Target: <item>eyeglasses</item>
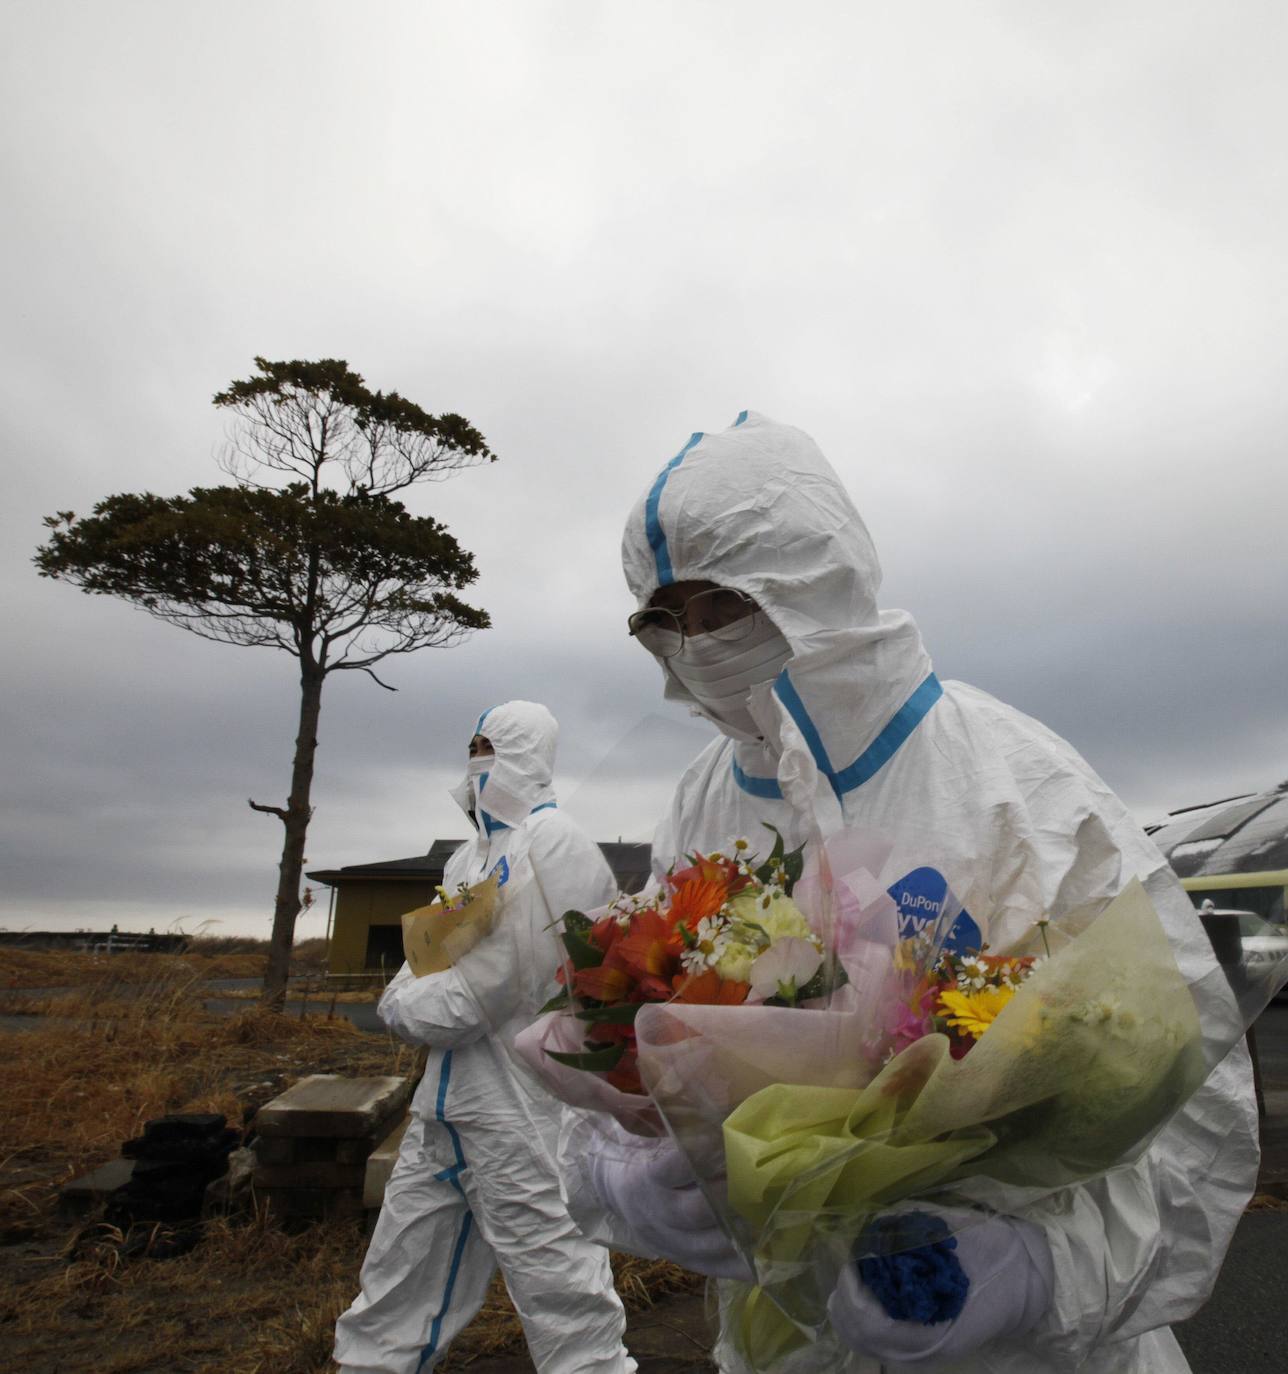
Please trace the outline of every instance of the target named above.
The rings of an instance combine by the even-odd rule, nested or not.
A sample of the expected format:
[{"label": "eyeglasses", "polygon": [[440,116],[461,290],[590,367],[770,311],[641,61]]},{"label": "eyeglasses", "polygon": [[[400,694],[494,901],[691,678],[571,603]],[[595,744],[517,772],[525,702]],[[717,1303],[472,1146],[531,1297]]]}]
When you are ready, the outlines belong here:
[{"label": "eyeglasses", "polygon": [[756,602],[745,593],[730,588],[713,588],[696,594],[687,601],[679,611],[658,607],[649,607],[632,614],[628,620],[628,632],[650,652],[664,659],[679,654],[687,635],[709,635],[722,642],[734,643],[745,638],[754,630],[758,608]]}]

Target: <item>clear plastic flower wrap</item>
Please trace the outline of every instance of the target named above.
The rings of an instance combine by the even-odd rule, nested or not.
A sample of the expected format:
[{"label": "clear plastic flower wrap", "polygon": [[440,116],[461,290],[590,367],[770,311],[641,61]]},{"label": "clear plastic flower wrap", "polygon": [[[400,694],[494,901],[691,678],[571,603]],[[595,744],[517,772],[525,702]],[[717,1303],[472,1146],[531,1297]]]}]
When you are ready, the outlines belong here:
[{"label": "clear plastic flower wrap", "polygon": [[[891,897],[891,874],[907,871],[908,844],[850,831],[786,855],[779,840],[762,862],[744,839],[720,855],[694,855],[651,894],[562,919],[562,991],[517,1041],[518,1054],[553,1094],[575,1107],[608,1113],[631,1133],[673,1138],[755,1281],[725,1290],[725,1328],[756,1369],[787,1367],[824,1332],[827,1303],[845,1266],[856,1261],[877,1289],[903,1286],[914,1271],[936,1292],[952,1294],[951,1235],[996,1214],[1015,1216],[1057,1190],[1137,1159],[1288,977],[1284,963],[1249,965],[1238,947],[1187,982],[1146,888],[1134,879],[1110,903],[1034,924],[1024,945],[998,952],[961,946],[960,905],[949,890],[921,901],[913,922]],[[923,1224],[889,1224],[916,1205],[935,1220],[930,1240]],[[887,1269],[879,1263],[899,1254],[917,1258]],[[915,1292],[906,1311],[922,1310]]]}]

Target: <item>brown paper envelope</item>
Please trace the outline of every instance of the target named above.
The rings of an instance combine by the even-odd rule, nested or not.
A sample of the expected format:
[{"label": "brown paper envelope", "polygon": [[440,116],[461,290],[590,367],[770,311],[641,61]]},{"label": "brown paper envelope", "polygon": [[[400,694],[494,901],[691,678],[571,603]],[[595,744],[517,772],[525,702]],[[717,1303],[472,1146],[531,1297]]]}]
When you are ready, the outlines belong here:
[{"label": "brown paper envelope", "polygon": [[449,968],[491,931],[498,903],[499,877],[496,873],[469,889],[470,900],[460,906],[444,907],[441,899],[401,916],[405,957],[415,977],[441,972]]}]

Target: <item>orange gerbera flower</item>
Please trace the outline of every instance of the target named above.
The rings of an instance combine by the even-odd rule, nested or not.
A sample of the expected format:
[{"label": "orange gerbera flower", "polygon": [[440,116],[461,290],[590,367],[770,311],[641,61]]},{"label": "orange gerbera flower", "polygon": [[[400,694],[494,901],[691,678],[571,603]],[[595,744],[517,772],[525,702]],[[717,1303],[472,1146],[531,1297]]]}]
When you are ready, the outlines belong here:
[{"label": "orange gerbera flower", "polygon": [[727,898],[728,890],[724,882],[701,878],[690,878],[683,882],[674,890],[668,913],[672,927],[683,922],[692,932],[701,920],[717,914]]},{"label": "orange gerbera flower", "polygon": [[717,1005],[737,1005],[743,1003],[749,991],[749,985],[744,982],[721,979],[714,969],[708,969],[697,975],[681,975],[674,980],[675,1000],[683,1003]]}]

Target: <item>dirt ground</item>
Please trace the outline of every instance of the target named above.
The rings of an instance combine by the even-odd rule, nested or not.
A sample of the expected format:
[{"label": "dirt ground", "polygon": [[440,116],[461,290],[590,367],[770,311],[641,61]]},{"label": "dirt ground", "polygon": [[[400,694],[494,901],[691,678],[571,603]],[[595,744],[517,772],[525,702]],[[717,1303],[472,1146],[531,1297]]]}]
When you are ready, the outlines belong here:
[{"label": "dirt ground", "polygon": [[[210,1222],[199,1247],[175,1260],[121,1259],[116,1244],[86,1217],[73,1220],[58,1212],[59,1186],[109,1160],[152,1117],[174,1111],[218,1111],[234,1125],[300,1077],[317,1072],[372,1074],[413,1072],[413,1053],[394,1039],[360,1033],[342,1018],[277,1016],[252,1006],[223,1018],[204,1012],[191,968],[181,958],[142,969],[91,969],[77,992],[74,1018],[65,1003],[48,1002],[43,1016],[18,1018],[27,1028],[0,1031],[0,1354],[0,1367],[30,1374],[269,1374],[323,1374],[334,1369],[329,1357],[334,1319],[354,1297],[365,1241],[360,1221],[333,1221],[290,1235],[256,1212]],[[701,1280],[671,1265],[618,1257],[617,1283],[630,1312],[629,1343],[646,1374],[669,1374],[710,1369]],[[479,1317],[454,1345],[441,1369],[497,1374],[531,1370],[517,1319],[499,1281]],[[8,967],[0,950],[0,987],[56,987],[53,967]]]}]

